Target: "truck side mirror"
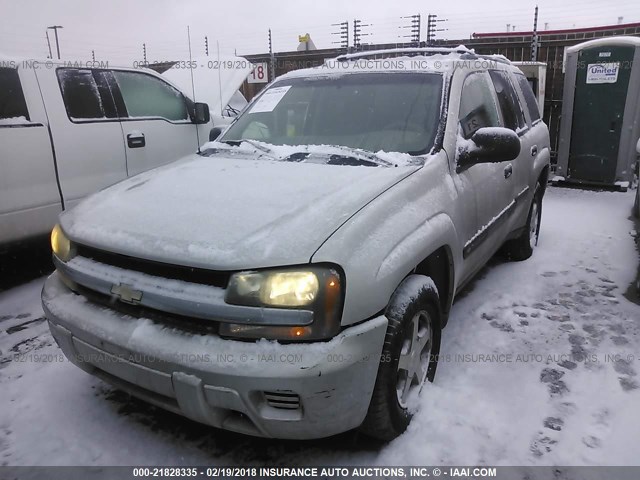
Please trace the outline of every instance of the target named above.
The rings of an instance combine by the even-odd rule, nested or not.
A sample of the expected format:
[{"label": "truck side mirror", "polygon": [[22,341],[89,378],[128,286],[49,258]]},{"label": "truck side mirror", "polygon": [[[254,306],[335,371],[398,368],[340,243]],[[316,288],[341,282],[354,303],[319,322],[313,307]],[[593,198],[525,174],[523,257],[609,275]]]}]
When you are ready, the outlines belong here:
[{"label": "truck side mirror", "polygon": [[194,115],[193,122],[196,124],[207,124],[210,120],[210,111],[207,103],[197,102],[194,105]]},{"label": "truck side mirror", "polygon": [[485,127],[477,130],[466,144],[459,146],[458,162],[458,171],[479,163],[499,163],[505,161],[514,160],[520,154],[521,146],[520,140],[517,134],[513,131],[509,129],[501,127]]}]

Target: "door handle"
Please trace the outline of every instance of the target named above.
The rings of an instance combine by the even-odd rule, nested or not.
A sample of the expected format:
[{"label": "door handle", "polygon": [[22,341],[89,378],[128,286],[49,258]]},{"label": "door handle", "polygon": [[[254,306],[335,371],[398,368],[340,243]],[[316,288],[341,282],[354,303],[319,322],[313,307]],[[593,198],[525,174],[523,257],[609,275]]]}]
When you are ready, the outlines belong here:
[{"label": "door handle", "polygon": [[144,134],[139,132],[134,132],[136,133],[131,133],[127,135],[127,144],[129,148],[138,148],[145,147],[146,143]]},{"label": "door handle", "polygon": [[512,175],[513,171],[513,168],[511,163],[504,168],[504,178],[507,179]]},{"label": "door handle", "polygon": [[536,156],[538,152],[538,148],[537,145],[533,145],[531,148],[531,154],[532,156]]}]

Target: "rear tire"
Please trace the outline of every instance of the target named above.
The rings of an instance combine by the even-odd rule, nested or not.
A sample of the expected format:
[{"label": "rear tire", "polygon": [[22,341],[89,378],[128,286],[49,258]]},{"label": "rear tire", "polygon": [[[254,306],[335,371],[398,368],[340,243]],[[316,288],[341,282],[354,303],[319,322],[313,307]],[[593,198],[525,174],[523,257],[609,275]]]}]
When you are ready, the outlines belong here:
[{"label": "rear tire", "polygon": [[537,183],[524,231],[518,238],[506,242],[502,250],[510,261],[522,261],[530,258],[538,242],[542,211],[542,201],[543,191],[541,185]]},{"label": "rear tire", "polygon": [[636,218],[640,218],[640,182],[639,182],[637,187],[634,205],[633,209],[633,213]]},{"label": "rear tire", "polygon": [[441,316],[439,298],[437,288],[431,278],[421,275],[411,275],[402,282],[393,295],[385,313],[389,322],[386,334],[374,390],[366,418],[360,428],[365,433],[375,438],[386,441],[394,439],[405,431],[412,417],[407,405],[408,396],[421,389],[428,382],[432,382],[436,372],[441,336]]}]

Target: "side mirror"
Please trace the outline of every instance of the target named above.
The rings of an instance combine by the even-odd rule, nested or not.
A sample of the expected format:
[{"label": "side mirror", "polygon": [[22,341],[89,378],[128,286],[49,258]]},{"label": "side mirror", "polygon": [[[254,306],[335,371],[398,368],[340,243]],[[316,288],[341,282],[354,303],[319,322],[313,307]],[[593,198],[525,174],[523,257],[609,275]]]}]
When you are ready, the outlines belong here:
[{"label": "side mirror", "polygon": [[222,132],[222,129],[219,127],[215,127],[211,129],[209,135],[209,141],[214,141],[219,137]]},{"label": "side mirror", "polygon": [[485,127],[477,130],[470,139],[463,144],[458,146],[458,171],[479,163],[498,163],[515,159],[520,154],[521,146],[520,140],[517,134],[513,131],[509,129],[500,127]]},{"label": "side mirror", "polygon": [[207,124],[210,120],[210,113],[209,109],[208,104],[199,102],[194,103],[194,115],[193,122],[196,124]]}]

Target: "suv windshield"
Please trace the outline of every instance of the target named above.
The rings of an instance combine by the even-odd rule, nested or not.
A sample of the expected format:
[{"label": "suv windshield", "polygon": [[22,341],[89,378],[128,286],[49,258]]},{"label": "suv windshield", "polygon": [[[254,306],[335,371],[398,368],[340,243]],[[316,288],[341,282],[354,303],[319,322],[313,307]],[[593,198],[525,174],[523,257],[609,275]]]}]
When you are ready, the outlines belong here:
[{"label": "suv windshield", "polygon": [[409,73],[356,73],[336,76],[297,78],[277,82],[260,96],[245,113],[241,115],[220,140],[224,142],[239,142],[246,139],[278,145],[333,145],[376,152],[380,151],[408,153],[414,155],[428,153],[432,148],[438,127],[442,92],[442,78],[441,74]]}]

